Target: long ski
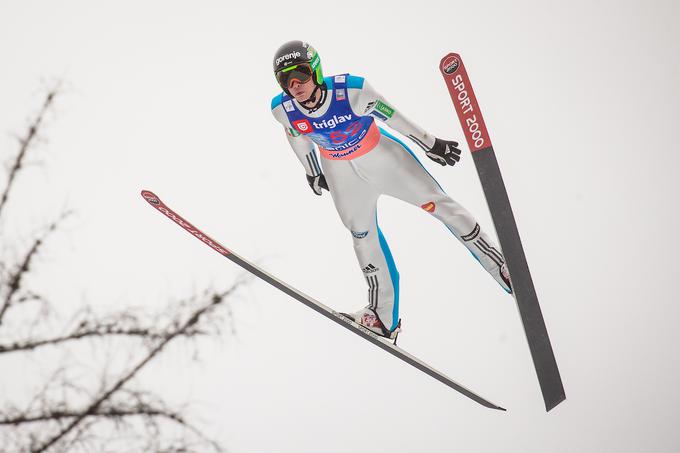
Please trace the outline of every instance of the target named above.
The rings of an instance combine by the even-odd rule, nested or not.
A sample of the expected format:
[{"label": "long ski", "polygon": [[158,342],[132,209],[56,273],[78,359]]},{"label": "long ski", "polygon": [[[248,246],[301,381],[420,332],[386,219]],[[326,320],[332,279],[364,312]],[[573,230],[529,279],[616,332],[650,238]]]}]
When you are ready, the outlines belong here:
[{"label": "long ski", "polygon": [[448,53],[441,61],[439,66],[459,118],[480,179],[510,275],[515,299],[518,306],[547,411],[552,409],[566,398],[562,382],[523,249],[515,220],[503,180],[486,126],[461,57],[455,53]]},{"label": "long ski", "polygon": [[505,411],[505,409],[485,399],[451,379],[414,356],[339,313],[299,291],[226,248],[194,226],[162,202],[158,196],[147,190],[142,190],[141,195],[149,204],[198,239],[220,254],[246,270],[307,306],[405,362],[480,404],[488,408]]}]

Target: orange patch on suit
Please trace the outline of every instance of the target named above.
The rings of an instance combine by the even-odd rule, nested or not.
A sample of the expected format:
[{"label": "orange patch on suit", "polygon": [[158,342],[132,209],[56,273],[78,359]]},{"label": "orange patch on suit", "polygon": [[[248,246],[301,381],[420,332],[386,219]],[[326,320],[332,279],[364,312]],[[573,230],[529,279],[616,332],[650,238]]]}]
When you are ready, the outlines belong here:
[{"label": "orange patch on suit", "polygon": [[421,204],[421,208],[430,213],[433,213],[435,210],[435,203],[433,202],[429,202],[422,205]]}]

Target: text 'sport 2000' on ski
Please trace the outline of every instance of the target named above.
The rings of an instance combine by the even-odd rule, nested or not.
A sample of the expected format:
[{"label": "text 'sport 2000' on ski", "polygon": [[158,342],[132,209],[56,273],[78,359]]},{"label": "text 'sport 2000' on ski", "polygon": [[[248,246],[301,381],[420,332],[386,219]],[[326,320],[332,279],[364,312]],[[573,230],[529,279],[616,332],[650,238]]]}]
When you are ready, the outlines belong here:
[{"label": "text 'sport 2000' on ski", "polygon": [[478,173],[499,240],[500,245],[508,266],[515,299],[517,303],[547,411],[553,408],[566,399],[562,382],[528,266],[505,186],[484,120],[460,54],[450,53],[442,58],[439,68],[444,79],[462,127]]},{"label": "text 'sport 2000' on ski", "polygon": [[197,228],[162,202],[159,197],[152,192],[144,189],[140,194],[148,203],[188,232],[193,236],[236,264],[312,309],[370,342],[394,356],[480,404],[488,408],[505,411],[505,409],[489,401],[454,381],[450,378],[419,359],[360,325],[273,276],[225,247]]}]

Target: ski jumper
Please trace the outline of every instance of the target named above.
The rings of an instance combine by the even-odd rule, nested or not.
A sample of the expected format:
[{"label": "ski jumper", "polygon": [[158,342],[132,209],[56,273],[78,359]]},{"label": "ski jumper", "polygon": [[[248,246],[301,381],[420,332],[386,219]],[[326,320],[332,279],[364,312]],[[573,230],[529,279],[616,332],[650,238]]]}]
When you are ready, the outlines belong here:
[{"label": "ski jumper", "polygon": [[[409,120],[382,97],[361,77],[344,74],[324,78],[328,92],[326,100],[318,110],[310,113],[285,92],[272,99],[272,113],[285,128],[288,140],[309,176],[324,174],[333,200],[342,222],[351,234],[358,262],[368,286],[368,302],[388,330],[395,328],[399,318],[399,274],[386,240],[378,226],[377,217],[377,199],[384,193],[421,208],[442,222],[506,291],[510,291],[500,275],[500,268],[505,261],[499,249],[465,208],[448,196],[411,151],[400,139],[379,127],[374,120],[378,119],[409,138],[426,151],[432,148],[436,138]],[[318,160],[314,144],[318,147],[322,160]]]}]

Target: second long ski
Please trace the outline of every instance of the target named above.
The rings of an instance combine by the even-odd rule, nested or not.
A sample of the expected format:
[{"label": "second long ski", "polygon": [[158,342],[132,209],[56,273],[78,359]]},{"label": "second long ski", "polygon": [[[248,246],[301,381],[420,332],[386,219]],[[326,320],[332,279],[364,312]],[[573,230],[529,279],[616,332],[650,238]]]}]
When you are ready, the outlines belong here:
[{"label": "second long ski", "polygon": [[146,201],[160,212],[198,239],[226,258],[312,309],[328,318],[396,357],[480,404],[488,408],[505,411],[505,409],[489,401],[454,381],[445,375],[419,359],[393,344],[383,339],[376,334],[294,288],[229,250],[191,224],[162,202],[158,196],[148,190],[144,190],[140,193]]},{"label": "second long ski", "polygon": [[561,378],[541,310],[508,196],[491,141],[465,67],[459,54],[451,53],[442,58],[439,68],[444,79],[458,116],[471,152],[498,236],[502,251],[507,261],[515,299],[517,303],[547,411],[551,410],[566,398]]}]

